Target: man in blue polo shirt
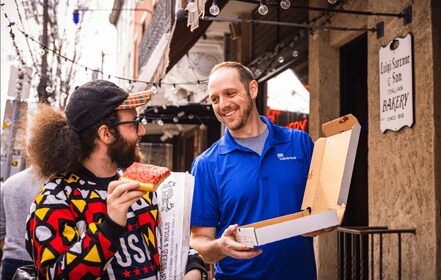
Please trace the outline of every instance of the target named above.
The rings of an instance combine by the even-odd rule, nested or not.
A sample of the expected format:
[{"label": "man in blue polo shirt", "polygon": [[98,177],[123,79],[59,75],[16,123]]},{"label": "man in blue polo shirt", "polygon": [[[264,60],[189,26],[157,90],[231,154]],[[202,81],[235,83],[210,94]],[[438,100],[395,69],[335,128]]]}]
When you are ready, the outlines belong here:
[{"label": "man in blue polo shirt", "polygon": [[192,173],[195,177],[195,185],[191,223],[191,246],[198,250],[206,262],[215,262],[215,275],[216,280],[229,279],[316,279],[316,272],[312,238],[299,236],[268,244],[252,249],[235,241],[233,233],[239,226],[300,211],[313,149],[313,143],[308,134],[298,130],[289,129],[274,125],[265,117],[259,115],[255,102],[258,92],[258,85],[249,69],[237,62],[224,62],[215,66],[211,71],[208,84],[209,97],[217,119],[226,126],[225,135],[196,159],[192,167]]}]

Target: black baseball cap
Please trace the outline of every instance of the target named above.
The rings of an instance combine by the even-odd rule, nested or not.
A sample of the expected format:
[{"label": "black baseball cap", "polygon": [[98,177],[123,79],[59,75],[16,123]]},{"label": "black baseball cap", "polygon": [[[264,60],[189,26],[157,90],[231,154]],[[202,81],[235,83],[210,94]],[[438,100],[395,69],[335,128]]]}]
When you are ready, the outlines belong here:
[{"label": "black baseball cap", "polygon": [[74,90],[70,96],[69,101],[65,109],[67,119],[70,125],[80,132],[88,128],[102,120],[111,114],[115,110],[120,110],[134,108],[144,105],[150,100],[151,95],[150,91],[146,91],[130,94],[112,82],[103,80],[95,80],[78,87]]}]

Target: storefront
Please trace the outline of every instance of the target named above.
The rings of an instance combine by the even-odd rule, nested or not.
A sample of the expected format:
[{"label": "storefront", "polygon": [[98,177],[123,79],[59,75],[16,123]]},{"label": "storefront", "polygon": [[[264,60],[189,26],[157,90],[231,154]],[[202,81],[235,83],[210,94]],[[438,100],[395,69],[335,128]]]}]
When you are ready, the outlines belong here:
[{"label": "storefront", "polygon": [[[414,234],[400,236],[400,244],[393,238],[384,238],[380,259],[380,241],[374,240],[375,250],[363,253],[369,256],[367,264],[376,268],[369,272],[369,278],[412,279],[439,279],[441,270],[441,253],[437,248],[441,247],[441,217],[439,213],[441,197],[441,170],[439,162],[441,155],[441,127],[437,120],[441,119],[441,79],[441,56],[437,51],[441,46],[441,7],[438,1],[429,0],[410,3],[406,1],[385,2],[380,0],[364,1],[336,1],[335,5],[323,0],[292,2],[289,10],[281,9],[279,1],[264,1],[268,7],[268,14],[260,15],[258,1],[218,1],[221,11],[217,18],[230,18],[226,25],[229,31],[224,34],[224,60],[237,60],[250,67],[259,82],[259,96],[257,100],[259,111],[280,125],[306,130],[315,141],[322,135],[321,124],[348,113],[356,116],[362,128],[346,213],[342,226],[386,227],[390,229],[413,229]],[[335,279],[339,275],[337,231],[315,238],[316,255],[319,279]],[[409,65],[413,75],[404,79],[404,73],[386,70],[387,58],[380,52],[393,41],[410,35],[412,39]],[[205,34],[210,34],[210,24],[217,21],[208,11],[211,1],[206,2],[205,20],[200,20],[200,28],[194,36],[184,33],[195,42]],[[382,120],[397,120],[405,115],[413,118],[406,125],[384,129]],[[383,72],[390,72],[389,79],[398,86],[390,88],[389,97],[382,97]],[[293,88],[297,80],[290,76],[289,82],[282,80],[284,75],[295,75],[305,91]],[[394,116],[384,116],[384,107],[393,110]],[[411,88],[396,98],[396,92],[404,90],[409,84]],[[407,86],[399,87],[400,82],[406,82]],[[169,54],[175,55],[172,47]],[[382,271],[378,270],[380,260]],[[231,10],[242,11],[235,14]],[[355,270],[358,276],[362,272]],[[391,62],[391,69],[396,65]]]}]

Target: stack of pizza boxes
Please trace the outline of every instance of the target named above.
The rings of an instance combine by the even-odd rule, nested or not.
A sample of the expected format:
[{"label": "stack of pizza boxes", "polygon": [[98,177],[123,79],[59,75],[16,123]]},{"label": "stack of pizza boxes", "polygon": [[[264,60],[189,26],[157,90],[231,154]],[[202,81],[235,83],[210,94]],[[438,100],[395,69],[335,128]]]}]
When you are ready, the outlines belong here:
[{"label": "stack of pizza boxes", "polygon": [[235,234],[237,240],[250,247],[262,245],[295,236],[323,229],[335,227],[341,223],[347,201],[360,132],[360,126],[356,118],[352,115],[347,115],[321,125],[324,137],[318,139],[315,143],[305,191],[302,206],[302,211],[283,216],[246,225],[241,225]]}]

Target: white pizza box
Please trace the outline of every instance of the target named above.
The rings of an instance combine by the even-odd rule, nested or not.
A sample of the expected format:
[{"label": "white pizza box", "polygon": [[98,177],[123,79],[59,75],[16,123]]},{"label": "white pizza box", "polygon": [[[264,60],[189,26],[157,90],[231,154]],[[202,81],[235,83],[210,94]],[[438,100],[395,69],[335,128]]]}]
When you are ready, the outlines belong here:
[{"label": "white pizza box", "polygon": [[361,127],[355,117],[349,114],[321,125],[324,137],[319,138],[315,143],[302,205],[303,211],[250,224],[240,226],[235,235],[237,241],[250,247],[258,246],[292,237],[327,228],[337,226],[341,223],[346,206]]},{"label": "white pizza box", "polygon": [[160,280],[171,280],[182,279],[184,276],[188,258],[190,238],[190,221],[192,202],[194,187],[194,177],[187,172],[172,172],[160,185],[156,191],[158,200],[159,220],[158,227],[160,231],[159,246],[160,261],[161,265]]}]

